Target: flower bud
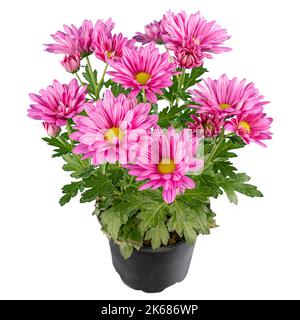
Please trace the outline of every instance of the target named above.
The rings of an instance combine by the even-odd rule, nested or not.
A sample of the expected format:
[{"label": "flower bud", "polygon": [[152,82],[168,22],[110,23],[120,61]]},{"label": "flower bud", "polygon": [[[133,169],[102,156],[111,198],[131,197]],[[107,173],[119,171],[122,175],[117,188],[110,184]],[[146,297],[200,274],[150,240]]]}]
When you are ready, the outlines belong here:
[{"label": "flower bud", "polygon": [[43,122],[43,126],[45,129],[47,133],[50,137],[54,138],[58,136],[61,130],[61,128],[57,126],[57,125],[53,123]]},{"label": "flower bud", "polygon": [[78,71],[80,67],[80,56],[78,55],[66,55],[62,61],[61,60],[61,64],[67,72],[72,73],[74,73]]}]

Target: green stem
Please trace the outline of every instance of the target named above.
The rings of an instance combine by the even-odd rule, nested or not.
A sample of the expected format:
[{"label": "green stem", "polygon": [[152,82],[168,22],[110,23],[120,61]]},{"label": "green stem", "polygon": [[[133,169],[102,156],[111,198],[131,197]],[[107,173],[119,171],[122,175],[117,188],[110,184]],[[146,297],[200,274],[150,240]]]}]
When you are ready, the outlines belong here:
[{"label": "green stem", "polygon": [[102,170],[104,177],[106,175],[108,166],[108,162],[104,163],[102,165]]},{"label": "green stem", "polygon": [[95,91],[96,97],[96,99],[100,99],[99,98],[100,91],[104,82],[104,78],[108,68],[108,64],[106,64],[102,75],[100,80],[96,87],[96,93]]},{"label": "green stem", "polygon": [[74,143],[70,136],[71,134],[71,124],[68,122],[67,121],[66,127],[70,142],[70,144],[73,151],[74,145]]},{"label": "green stem", "polygon": [[131,176],[130,181],[128,187],[131,186],[134,179],[134,176]]},{"label": "green stem", "polygon": [[87,64],[89,73],[94,87],[95,92],[96,94],[97,83],[97,79],[95,79],[95,77],[91,64],[90,60],[88,56],[86,56]]},{"label": "green stem", "polygon": [[68,142],[63,139],[62,137],[58,136],[56,137],[58,141],[62,143],[64,146],[69,147],[69,146]]},{"label": "green stem", "polygon": [[144,86],[142,90],[143,98],[143,102],[146,103],[147,103],[147,99],[145,91],[145,90]]},{"label": "green stem", "polygon": [[185,69],[183,69],[182,73],[179,79],[178,88],[176,101],[176,105],[180,104],[179,103],[179,96],[182,86],[184,82],[185,74]]},{"label": "green stem", "polygon": [[77,71],[75,74],[78,80],[83,87],[85,85],[81,78],[80,77]]},{"label": "green stem", "polygon": [[224,134],[224,127],[222,131],[222,132],[218,140],[214,145],[214,147],[211,152],[205,164],[203,172],[209,168],[213,163],[213,158],[215,155],[219,147],[224,140],[225,140],[226,136]]}]

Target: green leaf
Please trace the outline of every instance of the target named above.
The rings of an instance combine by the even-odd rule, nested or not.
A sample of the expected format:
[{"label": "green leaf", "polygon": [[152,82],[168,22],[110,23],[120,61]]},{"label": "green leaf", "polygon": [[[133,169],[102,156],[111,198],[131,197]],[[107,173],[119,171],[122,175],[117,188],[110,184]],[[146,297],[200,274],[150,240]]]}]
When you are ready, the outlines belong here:
[{"label": "green leaf", "polygon": [[223,176],[219,175],[217,177],[218,181],[217,182],[220,186],[225,192],[230,202],[235,203],[233,204],[238,204],[238,199],[236,193],[237,192],[238,192],[247,196],[252,197],[263,197],[263,194],[258,190],[256,186],[247,183],[250,179],[251,178],[244,173],[238,173],[231,177],[225,178]]},{"label": "green leaf", "polygon": [[72,182],[69,184],[62,187],[62,193],[64,194],[59,201],[60,205],[63,206],[71,200],[71,198],[75,197],[78,193],[79,191],[82,192],[84,188],[83,185],[83,181],[80,181],[76,182]]},{"label": "green leaf", "polygon": [[168,230],[165,224],[165,223],[162,222],[160,223],[154,227],[150,228],[146,233],[145,238],[145,240],[151,240],[151,245],[153,249],[154,250],[160,247],[162,243],[163,244],[166,245],[168,244],[169,237],[170,238]]},{"label": "green leaf", "polygon": [[124,259],[127,260],[131,255],[133,251],[133,246],[131,244],[124,242],[119,244],[120,252]]},{"label": "green leaf", "polygon": [[199,67],[193,68],[190,74],[186,73],[185,75],[184,82],[182,87],[182,91],[184,92],[189,88],[198,83],[201,81],[201,76],[209,70],[207,70],[201,66]]},{"label": "green leaf", "polygon": [[104,212],[101,216],[101,223],[104,229],[112,238],[112,239],[117,240],[118,238],[119,232],[121,225],[126,224],[128,217],[121,212],[119,211],[115,211],[113,207]]},{"label": "green leaf", "polygon": [[153,201],[145,201],[138,216],[138,217],[141,221],[141,229],[145,231],[146,231],[150,228],[155,227],[166,220],[166,207],[165,209],[166,204],[164,203]]},{"label": "green leaf", "polygon": [[180,106],[175,105],[171,107],[173,108],[168,107],[164,108],[159,114],[159,118],[158,123],[161,127],[166,128],[170,126],[172,126],[177,129],[186,128],[186,123],[190,121],[191,121],[191,114],[195,114],[196,110],[192,108],[188,107],[189,103]]},{"label": "green leaf", "polygon": [[65,143],[64,143],[56,138],[49,137],[45,137],[41,139],[46,142],[47,142],[47,144],[53,147],[55,147],[53,150],[54,153],[53,153],[52,157],[59,157],[65,154],[67,154],[71,152],[72,150],[71,146],[69,144]]},{"label": "green leaf", "polygon": [[84,187],[88,189],[82,193],[80,201],[81,203],[90,202],[98,198],[105,196],[111,192],[112,192],[112,184],[110,180],[105,176],[102,173],[100,169],[97,169],[93,174],[86,179],[84,179]]},{"label": "green leaf", "polygon": [[115,83],[113,80],[110,79],[104,83],[104,85],[106,88],[110,88],[114,96],[116,96],[116,97],[121,94],[127,94],[131,91],[128,89],[123,88],[120,84]]},{"label": "green leaf", "polygon": [[216,226],[214,219],[213,220],[214,215],[212,211],[203,203],[193,208],[188,206],[179,198],[172,204],[171,211],[172,215],[168,222],[168,228],[170,232],[176,231],[180,237],[184,236],[187,243],[191,245],[195,243],[198,234],[208,234],[211,228]]},{"label": "green leaf", "polygon": [[246,145],[245,144],[242,140],[236,139],[231,139],[225,140],[227,139],[223,140],[215,150],[214,154],[211,160],[214,161],[217,159],[219,160],[222,159],[228,160],[228,158],[232,158],[237,157],[237,155],[230,151],[242,148]]},{"label": "green leaf", "polygon": [[159,118],[158,123],[161,127],[167,127],[171,125],[172,123],[179,115],[187,106],[183,105],[185,106],[174,106],[170,109],[169,107],[164,108],[159,114]]},{"label": "green leaf", "polygon": [[213,169],[215,173],[220,172],[221,175],[225,177],[230,176],[228,177],[232,177],[236,174],[235,173],[237,170],[230,161],[218,161],[214,163]]},{"label": "green leaf", "polygon": [[[88,65],[85,66],[85,70],[82,74],[85,79],[88,83],[88,92],[95,96],[96,92],[95,93],[96,89],[94,85],[94,82],[89,72]],[[98,74],[96,69],[93,72],[95,80],[96,79],[97,79]]]},{"label": "green leaf", "polygon": [[62,167],[64,171],[72,172],[70,177],[77,178],[78,178],[91,173],[92,172],[92,168],[91,167],[87,168],[87,164],[88,164],[87,160],[82,160],[77,156],[73,154],[69,153],[70,154],[65,154],[61,157],[65,160],[66,164]]},{"label": "green leaf", "polygon": [[110,165],[108,168],[107,174],[108,176],[111,180],[113,185],[116,185],[120,183],[120,181],[124,179],[127,172],[126,170],[118,165]]}]

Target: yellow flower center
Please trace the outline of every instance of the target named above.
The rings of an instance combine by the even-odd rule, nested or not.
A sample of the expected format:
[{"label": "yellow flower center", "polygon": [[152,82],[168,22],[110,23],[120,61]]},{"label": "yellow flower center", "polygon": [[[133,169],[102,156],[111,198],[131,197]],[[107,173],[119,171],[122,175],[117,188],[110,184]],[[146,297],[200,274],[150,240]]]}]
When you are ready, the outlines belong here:
[{"label": "yellow flower center", "polygon": [[241,121],[239,124],[241,127],[247,131],[247,133],[250,133],[251,131],[250,125],[246,122],[245,121]]},{"label": "yellow flower center", "polygon": [[232,106],[229,104],[220,104],[220,108],[223,110],[230,108]]},{"label": "yellow flower center", "polygon": [[112,51],[108,51],[107,54],[107,58],[111,58],[111,57],[113,53]]},{"label": "yellow flower center", "polygon": [[118,138],[120,142],[123,139],[124,135],[124,134],[120,129],[116,127],[112,127],[105,133],[104,138],[105,140],[112,143],[114,138]]},{"label": "yellow flower center", "polygon": [[169,174],[174,172],[176,168],[176,166],[174,162],[174,160],[168,159],[163,159],[158,165],[157,167],[158,171],[162,174]]},{"label": "yellow flower center", "polygon": [[136,81],[142,85],[145,85],[147,83],[151,76],[150,75],[150,74],[143,72],[139,72],[141,73],[136,74]]}]

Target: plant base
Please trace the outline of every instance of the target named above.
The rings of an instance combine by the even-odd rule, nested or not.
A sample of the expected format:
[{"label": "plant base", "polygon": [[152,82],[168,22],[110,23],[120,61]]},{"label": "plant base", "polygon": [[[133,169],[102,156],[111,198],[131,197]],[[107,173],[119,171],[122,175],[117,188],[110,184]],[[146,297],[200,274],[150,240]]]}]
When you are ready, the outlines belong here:
[{"label": "plant base", "polygon": [[148,247],[142,248],[138,251],[135,249],[129,259],[125,260],[121,254],[118,245],[111,240],[109,241],[112,258],[112,262],[116,271],[118,272],[123,282],[132,289],[139,290],[149,293],[161,292],[168,287],[176,283],[184,280],[188,272],[194,248],[183,241],[173,246],[167,246],[154,250]]}]

